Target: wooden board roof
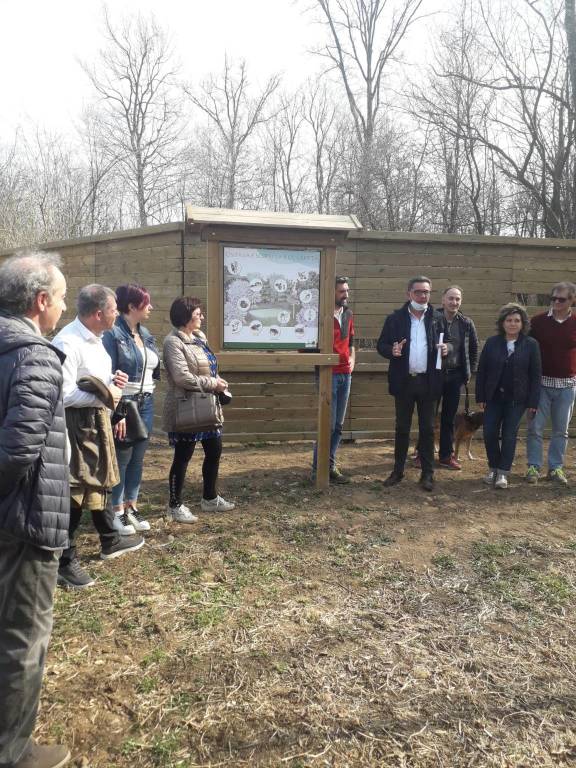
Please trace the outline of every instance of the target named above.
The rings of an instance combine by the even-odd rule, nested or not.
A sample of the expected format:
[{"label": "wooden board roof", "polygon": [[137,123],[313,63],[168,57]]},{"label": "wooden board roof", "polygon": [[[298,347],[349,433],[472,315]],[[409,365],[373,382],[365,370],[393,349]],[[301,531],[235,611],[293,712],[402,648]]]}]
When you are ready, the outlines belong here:
[{"label": "wooden board roof", "polygon": [[186,205],[186,224],[193,229],[201,229],[206,226],[215,225],[257,227],[308,229],[349,232],[362,229],[362,225],[354,215],[329,215],[243,210],[198,207]]}]

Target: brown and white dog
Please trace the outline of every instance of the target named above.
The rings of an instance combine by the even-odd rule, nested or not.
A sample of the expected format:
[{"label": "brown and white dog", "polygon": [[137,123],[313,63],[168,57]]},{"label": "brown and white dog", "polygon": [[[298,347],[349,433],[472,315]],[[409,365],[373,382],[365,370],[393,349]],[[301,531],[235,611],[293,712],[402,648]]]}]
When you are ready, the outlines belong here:
[{"label": "brown and white dog", "polygon": [[459,460],[459,455],[461,446],[465,447],[468,459],[474,460],[470,450],[472,438],[478,429],[483,425],[484,413],[481,411],[471,411],[467,413],[458,413],[455,418],[455,429],[454,450],[456,460]]}]

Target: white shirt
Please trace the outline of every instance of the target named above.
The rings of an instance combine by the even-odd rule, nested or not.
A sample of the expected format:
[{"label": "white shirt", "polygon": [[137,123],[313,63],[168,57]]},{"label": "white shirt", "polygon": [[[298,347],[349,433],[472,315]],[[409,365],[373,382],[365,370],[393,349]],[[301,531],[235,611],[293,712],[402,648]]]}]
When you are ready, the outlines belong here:
[{"label": "white shirt", "polygon": [[[146,366],[144,372],[144,378],[142,388],[143,392],[153,393],[155,387],[155,382],[153,378],[153,373],[159,362],[159,356],[152,350],[146,347]],[[126,385],[123,391],[123,395],[133,395],[140,392],[140,381],[134,382],[129,381]],[[137,348],[144,361],[144,349],[138,346]]]},{"label": "white shirt", "polygon": [[428,357],[428,349],[425,322],[425,312],[418,318],[409,311],[411,322],[409,359],[409,373],[425,373],[427,369]]},{"label": "white shirt", "polygon": [[334,318],[335,318],[341,327],[342,324],[342,319],[344,308],[342,306],[337,309],[335,309],[334,314]]},{"label": "white shirt", "polygon": [[103,403],[96,395],[80,390],[76,383],[82,376],[91,375],[100,379],[108,386],[112,383],[113,376],[111,359],[103,346],[101,337],[94,334],[77,318],[66,326],[53,339],[52,344],[65,353],[66,358],[62,366],[63,372],[63,395],[65,408],[100,407],[105,407]]}]

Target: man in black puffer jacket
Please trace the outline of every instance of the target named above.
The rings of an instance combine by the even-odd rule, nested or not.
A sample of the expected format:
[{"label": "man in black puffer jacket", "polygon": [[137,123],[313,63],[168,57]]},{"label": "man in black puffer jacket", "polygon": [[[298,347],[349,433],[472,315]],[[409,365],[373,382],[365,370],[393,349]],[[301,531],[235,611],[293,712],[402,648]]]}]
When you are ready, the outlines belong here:
[{"label": "man in black puffer jacket", "polygon": [[41,746],[31,739],[37,712],[45,657],[52,626],[52,606],[60,552],[68,543],[69,497],[69,475],[66,451],[66,433],[62,393],[62,354],[41,336],[54,330],[64,309],[66,285],[58,256],[40,253],[9,258],[0,268],[0,768],[54,768],[65,765],[71,757],[67,748],[60,746]]}]

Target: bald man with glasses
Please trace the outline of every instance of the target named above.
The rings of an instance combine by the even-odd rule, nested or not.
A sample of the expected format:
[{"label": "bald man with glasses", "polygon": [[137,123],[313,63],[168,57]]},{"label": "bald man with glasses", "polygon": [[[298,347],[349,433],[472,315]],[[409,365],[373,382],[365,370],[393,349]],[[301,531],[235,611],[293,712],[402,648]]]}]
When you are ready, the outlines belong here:
[{"label": "bald man with glasses", "polygon": [[548,452],[548,472],[546,478],[562,486],[569,485],[563,467],[568,438],[568,428],[572,415],[576,390],[576,315],[571,311],[576,295],[576,285],[570,282],[561,282],[552,287],[549,310],[532,318],[530,334],[539,342],[542,360],[542,386],[537,412],[528,424],[527,445],[527,456],[528,468],[525,480],[532,484],[538,484],[543,464],[543,436],[547,421],[551,420],[552,430]]}]

